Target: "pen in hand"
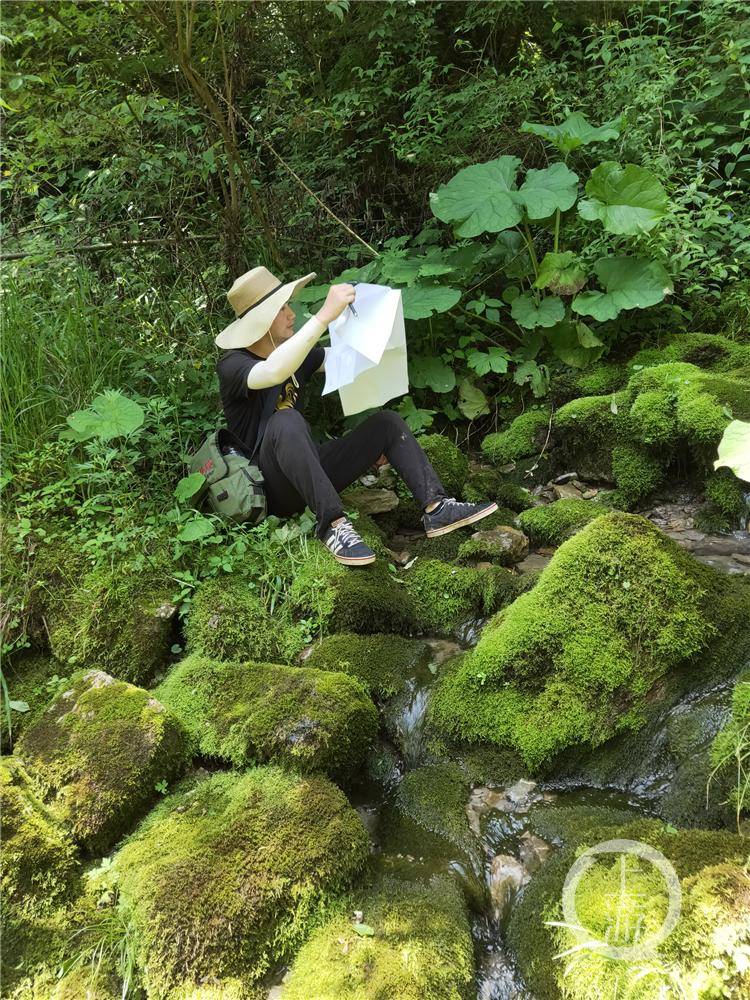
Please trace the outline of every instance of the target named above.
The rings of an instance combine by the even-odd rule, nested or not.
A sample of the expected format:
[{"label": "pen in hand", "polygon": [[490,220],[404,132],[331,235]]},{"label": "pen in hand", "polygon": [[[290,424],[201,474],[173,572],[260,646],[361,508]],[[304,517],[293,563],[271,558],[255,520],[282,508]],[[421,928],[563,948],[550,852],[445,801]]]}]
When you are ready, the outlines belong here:
[{"label": "pen in hand", "polygon": [[[354,304],[349,303],[349,307],[351,311],[351,312],[356,318],[358,314],[356,310],[353,305]],[[353,287],[357,285],[359,283],[356,281],[351,283]]]}]

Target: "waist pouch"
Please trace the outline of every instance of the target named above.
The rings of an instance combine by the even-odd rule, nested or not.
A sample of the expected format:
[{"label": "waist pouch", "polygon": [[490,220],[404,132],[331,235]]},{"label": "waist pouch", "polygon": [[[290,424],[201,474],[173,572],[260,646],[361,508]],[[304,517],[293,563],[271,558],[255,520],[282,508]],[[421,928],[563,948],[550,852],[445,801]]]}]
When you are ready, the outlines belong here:
[{"label": "waist pouch", "polygon": [[256,526],[267,514],[266,498],[263,486],[264,478],[258,466],[252,463],[242,442],[228,430],[221,429],[210,434],[189,460],[190,473],[202,473],[206,480],[195,496],[196,502],[205,501],[213,512],[234,523],[248,523]]}]

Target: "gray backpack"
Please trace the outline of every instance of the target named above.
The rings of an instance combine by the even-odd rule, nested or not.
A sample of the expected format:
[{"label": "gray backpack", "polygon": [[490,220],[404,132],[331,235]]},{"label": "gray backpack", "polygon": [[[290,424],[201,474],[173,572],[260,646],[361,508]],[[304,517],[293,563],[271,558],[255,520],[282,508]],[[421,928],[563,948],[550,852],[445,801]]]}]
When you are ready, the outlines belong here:
[{"label": "gray backpack", "polygon": [[257,525],[267,515],[266,498],[263,486],[264,478],[259,467],[252,463],[242,442],[228,430],[222,429],[210,434],[189,460],[190,474],[200,472],[205,478],[205,482],[195,497],[196,501],[206,499],[212,511],[231,522]]}]

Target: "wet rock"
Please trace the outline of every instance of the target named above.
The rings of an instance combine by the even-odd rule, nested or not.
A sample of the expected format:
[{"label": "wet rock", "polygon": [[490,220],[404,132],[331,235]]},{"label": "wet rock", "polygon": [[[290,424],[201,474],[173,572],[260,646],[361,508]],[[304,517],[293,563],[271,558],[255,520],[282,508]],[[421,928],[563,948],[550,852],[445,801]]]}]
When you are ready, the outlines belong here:
[{"label": "wet rock", "polygon": [[578,473],[574,471],[564,473],[558,476],[552,481],[552,485],[563,485],[578,479]]},{"label": "wet rock", "polygon": [[548,565],[552,558],[553,551],[546,552],[540,551],[531,553],[516,565],[516,570],[523,574],[542,571]]},{"label": "wet rock", "polygon": [[529,540],[523,532],[510,526],[501,526],[490,529],[478,531],[472,534],[471,538],[461,544],[458,553],[458,560],[462,562],[486,559],[503,566],[508,566],[519,562],[527,556],[529,549]]},{"label": "wet rock", "polygon": [[373,487],[351,489],[345,493],[344,498],[345,502],[352,505],[359,511],[368,515],[386,513],[396,508],[399,504],[399,498],[392,489]]},{"label": "wet rock", "polygon": [[482,818],[488,813],[494,811],[523,814],[534,804],[544,797],[537,789],[536,782],[521,779],[507,788],[493,788],[486,786],[478,786],[472,789],[466,808],[466,812],[470,827],[475,834],[480,835]]},{"label": "wet rock", "polygon": [[521,861],[526,871],[530,874],[540,867],[549,855],[552,849],[551,845],[535,834],[527,830],[521,836],[519,843],[519,852]]},{"label": "wet rock", "polygon": [[556,499],[581,499],[581,491],[572,483],[558,485],[556,484],[552,484],[551,491]]},{"label": "wet rock", "polygon": [[523,864],[516,858],[507,854],[498,854],[492,860],[490,870],[490,891],[495,919],[500,921],[507,913],[518,891],[528,880],[529,876]]}]

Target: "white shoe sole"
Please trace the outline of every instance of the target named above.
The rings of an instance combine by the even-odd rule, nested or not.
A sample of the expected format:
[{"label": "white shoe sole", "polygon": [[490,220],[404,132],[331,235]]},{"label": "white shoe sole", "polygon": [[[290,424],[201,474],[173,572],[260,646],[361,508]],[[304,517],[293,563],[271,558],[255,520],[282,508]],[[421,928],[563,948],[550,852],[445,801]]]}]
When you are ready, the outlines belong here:
[{"label": "white shoe sole", "polygon": [[332,553],[335,559],[342,564],[355,566],[368,565],[376,561],[376,557],[375,555],[360,557],[351,557],[339,556]]},{"label": "white shoe sole", "polygon": [[499,509],[497,503],[493,503],[492,505],[468,517],[439,528],[426,531],[425,533],[427,537],[435,537],[444,535],[457,529],[474,523],[493,513]]}]

